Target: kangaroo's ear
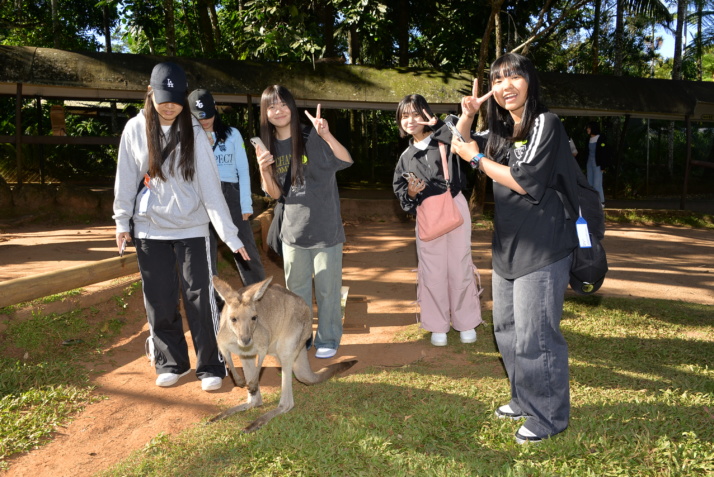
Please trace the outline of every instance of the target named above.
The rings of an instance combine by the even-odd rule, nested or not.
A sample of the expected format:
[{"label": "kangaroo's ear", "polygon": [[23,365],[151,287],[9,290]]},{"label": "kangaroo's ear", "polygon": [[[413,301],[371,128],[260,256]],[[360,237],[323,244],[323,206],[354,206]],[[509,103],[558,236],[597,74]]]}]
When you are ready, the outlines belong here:
[{"label": "kangaroo's ear", "polygon": [[215,289],[224,301],[227,301],[227,299],[230,294],[235,292],[231,286],[217,276],[213,276],[213,285]]},{"label": "kangaroo's ear", "polygon": [[271,282],[273,277],[272,276],[259,283],[257,289],[253,295],[252,298],[253,301],[258,301],[261,299],[268,288]]}]

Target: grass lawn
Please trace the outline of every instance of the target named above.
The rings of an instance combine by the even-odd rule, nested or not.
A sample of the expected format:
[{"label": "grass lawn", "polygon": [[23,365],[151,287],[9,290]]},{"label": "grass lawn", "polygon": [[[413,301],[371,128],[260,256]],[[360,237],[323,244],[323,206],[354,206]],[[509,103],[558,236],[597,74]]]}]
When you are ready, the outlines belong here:
[{"label": "grass lawn", "polygon": [[[565,476],[698,476],[714,474],[714,346],[713,307],[672,301],[586,297],[567,299],[563,328],[570,347],[572,410],[571,426],[563,434],[539,444],[518,446],[513,435],[519,423],[493,418],[494,408],[508,401],[508,385],[494,343],[488,315],[475,345],[450,344],[440,362],[422,361],[400,368],[373,369],[311,387],[295,384],[296,408],[251,435],[239,431],[266,409],[255,409],[212,425],[201,424],[174,438],[161,433],[144,448],[101,476],[323,475],[366,476],[402,475]],[[429,339],[416,325],[398,337],[402,340]],[[277,406],[278,394],[267,395],[265,408]],[[457,336],[452,336],[449,343],[458,343]]]},{"label": "grass lawn", "polygon": [[[562,435],[535,445],[517,446],[513,436],[520,423],[493,418],[494,409],[509,400],[508,384],[495,344],[488,312],[476,344],[462,345],[453,331],[440,361],[423,360],[399,368],[375,368],[310,387],[295,382],[295,409],[253,434],[243,434],[240,430],[265,411],[276,406],[280,394],[264,395],[264,406],[207,426],[204,422],[175,437],[160,432],[143,448],[101,476],[205,476],[228,475],[280,476],[415,476],[714,476],[714,307],[664,300],[594,297],[568,297],[562,327],[570,348],[572,416],[570,426]],[[92,391],[87,363],[105,359],[104,351],[121,329],[126,311],[125,297],[116,297],[116,313],[98,317],[97,310],[89,308],[62,315],[36,316],[24,322],[11,322],[0,334],[0,472],[6,467],[7,457],[41,446],[55,430],[98,396]],[[415,325],[398,336],[398,340],[428,342],[429,336]],[[137,282],[126,289],[125,295],[142,292]],[[711,216],[707,216],[701,227],[711,227]]]}]

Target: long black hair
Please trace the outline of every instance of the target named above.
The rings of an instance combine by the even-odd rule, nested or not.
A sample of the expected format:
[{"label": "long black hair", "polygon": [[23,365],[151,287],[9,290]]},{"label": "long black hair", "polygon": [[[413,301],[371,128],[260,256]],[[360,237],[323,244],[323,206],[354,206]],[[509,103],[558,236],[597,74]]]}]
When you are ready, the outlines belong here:
[{"label": "long black hair", "polygon": [[[303,129],[295,100],[287,88],[281,85],[271,85],[264,90],[261,97],[260,108],[260,132],[261,138],[271,152],[275,152],[275,128],[268,120],[267,113],[270,106],[276,103],[284,102],[291,111],[291,117],[290,130],[292,141],[291,178],[291,185],[299,185],[304,183],[303,157],[305,150],[303,135]],[[275,174],[275,164],[273,164],[273,173]]]},{"label": "long black hair", "polygon": [[513,142],[525,139],[533,127],[537,116],[549,109],[540,101],[540,85],[535,67],[529,59],[516,53],[506,53],[492,63],[490,73],[491,84],[498,79],[517,75],[523,77],[528,85],[526,102],[520,124],[516,125],[509,111],[499,105],[492,94],[488,101],[488,124],[490,133],[486,149],[486,155],[500,162],[506,162],[506,153]]},{"label": "long black hair", "polygon": [[[432,118],[434,115],[430,107],[424,97],[418,94],[412,94],[404,97],[400,102],[397,108],[396,115],[396,119],[400,136],[401,138],[408,136],[408,133],[402,128],[401,119],[404,112],[411,106],[411,110],[418,112],[418,113],[424,121],[429,121],[424,112],[425,109]],[[425,124],[424,129],[426,131],[432,131],[435,129]]]},{"label": "long black hair", "polygon": [[174,174],[174,163],[177,159],[175,153],[176,147],[180,145],[180,156],[178,160],[178,169],[185,181],[192,181],[195,173],[194,138],[192,117],[186,97],[183,102],[183,109],[173,122],[167,134],[163,133],[158,113],[153,103],[153,90],[149,90],[146,94],[144,108],[146,123],[146,129],[149,163],[148,173],[152,178],[156,177],[165,182],[166,178],[162,170],[162,166],[166,160],[170,160],[170,175]]},{"label": "long black hair", "polygon": [[216,142],[225,142],[227,138],[231,135],[232,131],[230,127],[223,122],[217,111],[214,117],[213,130],[216,135]]}]

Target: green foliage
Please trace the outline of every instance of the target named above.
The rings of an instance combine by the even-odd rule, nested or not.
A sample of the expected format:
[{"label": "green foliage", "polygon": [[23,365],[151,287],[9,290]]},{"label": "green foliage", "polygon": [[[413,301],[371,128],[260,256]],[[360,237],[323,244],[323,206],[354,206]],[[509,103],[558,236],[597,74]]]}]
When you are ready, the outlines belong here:
[{"label": "green foliage", "polygon": [[[21,45],[56,48],[79,51],[97,51],[101,46],[94,35],[103,34],[104,18],[102,4],[97,4],[97,0],[84,0],[58,1],[57,31],[53,31],[53,23],[51,1],[34,1],[18,0],[0,2],[0,43],[8,45]],[[108,21],[110,27],[116,24],[118,17],[116,7],[117,2],[105,2],[110,6]]]}]

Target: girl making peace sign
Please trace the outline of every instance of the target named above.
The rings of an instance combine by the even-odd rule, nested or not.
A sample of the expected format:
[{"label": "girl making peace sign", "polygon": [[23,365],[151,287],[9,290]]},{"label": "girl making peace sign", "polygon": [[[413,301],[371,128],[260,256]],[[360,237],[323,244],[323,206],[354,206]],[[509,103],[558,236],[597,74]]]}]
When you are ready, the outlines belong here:
[{"label": "girl making peace sign", "polygon": [[342,318],[340,296],[342,277],[342,250],[345,237],[340,211],[340,205],[335,173],[353,164],[350,154],[332,134],[326,120],[322,118],[320,104],[314,117],[305,111],[313,127],[305,127],[301,124],[293,95],[283,86],[273,85],[264,90],[261,100],[261,138],[268,150],[256,146],[256,151],[263,189],[273,198],[284,202],[284,209],[281,235],[286,287],[301,297],[312,308],[312,289],[313,279],[318,310],[318,329],[314,340],[317,358],[330,358],[336,354],[342,335]]}]

